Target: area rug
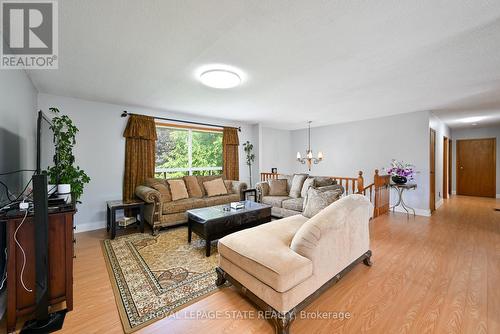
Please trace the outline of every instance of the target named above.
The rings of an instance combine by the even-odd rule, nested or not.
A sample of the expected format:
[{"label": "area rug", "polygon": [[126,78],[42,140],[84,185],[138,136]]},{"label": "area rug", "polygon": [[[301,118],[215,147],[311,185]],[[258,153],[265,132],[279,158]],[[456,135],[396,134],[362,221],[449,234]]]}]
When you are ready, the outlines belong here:
[{"label": "area rug", "polygon": [[179,310],[201,299],[218,290],[215,284],[216,276],[216,245],[212,244],[211,257],[205,257],[205,242],[194,234],[191,244],[187,244],[187,226],[170,229],[156,236],[142,233],[138,233],[103,241],[103,251],[115,297],[125,333],[131,333]]}]

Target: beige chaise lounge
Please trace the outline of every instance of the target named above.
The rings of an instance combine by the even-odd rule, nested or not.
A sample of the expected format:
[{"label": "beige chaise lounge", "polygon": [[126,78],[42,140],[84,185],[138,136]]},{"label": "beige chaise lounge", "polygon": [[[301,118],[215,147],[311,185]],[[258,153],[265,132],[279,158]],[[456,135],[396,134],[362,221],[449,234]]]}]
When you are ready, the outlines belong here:
[{"label": "beige chaise lounge", "polygon": [[343,198],[333,203],[309,219],[301,215],[296,215],[232,234],[221,239],[218,244],[219,260],[217,286],[228,280],[241,290],[248,297],[269,315],[268,319],[274,323],[277,333],[288,333],[290,324],[296,314],[322,292],[335,283],[356,264],[362,261],[369,266],[371,256],[368,224],[374,208],[366,197],[355,194]]}]

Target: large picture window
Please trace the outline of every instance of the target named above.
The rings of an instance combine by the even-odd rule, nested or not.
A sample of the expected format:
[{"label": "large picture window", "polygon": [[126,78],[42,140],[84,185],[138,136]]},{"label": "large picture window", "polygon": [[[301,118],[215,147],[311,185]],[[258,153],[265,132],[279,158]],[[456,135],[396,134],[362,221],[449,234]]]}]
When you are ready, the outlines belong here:
[{"label": "large picture window", "polygon": [[157,129],[155,176],[159,178],[171,178],[180,177],[188,175],[222,175],[222,132],[214,130],[207,130],[196,128],[177,127],[157,124]]}]

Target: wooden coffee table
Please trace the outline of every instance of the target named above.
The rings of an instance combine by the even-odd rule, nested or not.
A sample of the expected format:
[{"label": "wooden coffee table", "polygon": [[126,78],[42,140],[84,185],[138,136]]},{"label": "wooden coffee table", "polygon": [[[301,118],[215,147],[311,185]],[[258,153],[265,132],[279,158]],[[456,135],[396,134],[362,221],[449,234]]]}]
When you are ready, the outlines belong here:
[{"label": "wooden coffee table", "polygon": [[211,241],[216,240],[235,232],[248,228],[257,226],[271,221],[271,206],[251,201],[244,201],[245,207],[237,210],[231,209],[229,204],[189,210],[187,211],[188,219],[188,241],[190,244],[192,232],[194,232],[206,241],[206,257],[210,256],[210,251]]}]

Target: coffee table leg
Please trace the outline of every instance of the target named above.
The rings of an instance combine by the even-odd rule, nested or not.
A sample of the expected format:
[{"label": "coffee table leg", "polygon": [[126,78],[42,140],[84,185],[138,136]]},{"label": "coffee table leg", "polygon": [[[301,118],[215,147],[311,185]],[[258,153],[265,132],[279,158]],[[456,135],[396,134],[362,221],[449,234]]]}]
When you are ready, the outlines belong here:
[{"label": "coffee table leg", "polygon": [[191,243],[192,235],[192,228],[191,221],[192,220],[188,219],[188,243]]},{"label": "coffee table leg", "polygon": [[206,241],[206,257],[209,257],[211,252],[211,241],[212,240],[208,239]]}]

